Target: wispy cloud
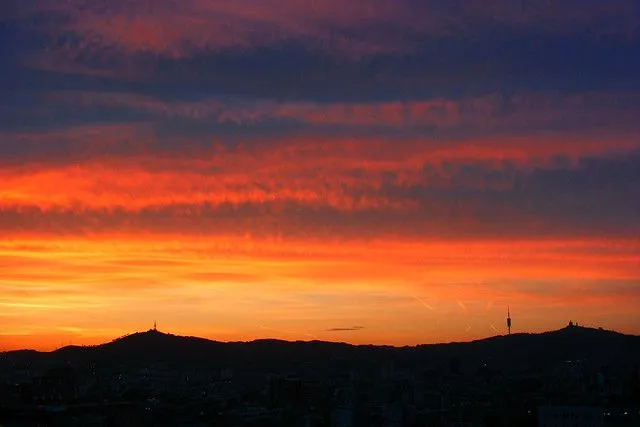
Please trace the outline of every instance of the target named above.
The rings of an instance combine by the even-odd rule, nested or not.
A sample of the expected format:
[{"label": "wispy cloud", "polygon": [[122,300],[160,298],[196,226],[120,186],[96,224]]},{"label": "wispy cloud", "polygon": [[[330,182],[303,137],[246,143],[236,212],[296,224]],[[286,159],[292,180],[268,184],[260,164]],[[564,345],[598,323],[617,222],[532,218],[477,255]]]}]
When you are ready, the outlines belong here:
[{"label": "wispy cloud", "polygon": [[423,99],[390,101],[344,102],[282,101],[226,97],[215,97],[190,101],[171,101],[148,95],[112,92],[61,91],[44,94],[37,102],[49,101],[52,108],[62,105],[85,112],[92,109],[102,113],[106,107],[124,115],[133,113],[148,114],[149,119],[181,118],[202,121],[249,126],[278,121],[295,124],[331,127],[349,127],[363,130],[367,128],[425,128],[452,129],[463,127],[469,130],[517,133],[520,129],[583,129],[591,124],[597,128],[612,127],[635,129],[638,123],[633,119],[640,113],[640,94],[619,91],[571,94],[520,92],[509,95],[497,93],[473,97],[448,99],[443,97]]},{"label": "wispy cloud", "polygon": [[340,332],[359,331],[360,331],[366,328],[363,326],[354,326],[350,327],[338,327],[327,329],[327,331],[332,332]]}]

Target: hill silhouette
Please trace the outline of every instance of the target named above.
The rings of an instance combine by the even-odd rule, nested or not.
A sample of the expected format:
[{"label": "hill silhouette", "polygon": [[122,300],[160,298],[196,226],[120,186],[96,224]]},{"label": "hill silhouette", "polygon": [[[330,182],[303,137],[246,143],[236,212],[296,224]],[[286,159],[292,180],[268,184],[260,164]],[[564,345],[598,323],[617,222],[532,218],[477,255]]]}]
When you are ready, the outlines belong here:
[{"label": "hill silhouette", "polygon": [[573,326],[550,332],[535,334],[524,333],[493,337],[474,341],[401,347],[366,345],[353,345],[345,343],[314,341],[289,341],[266,339],[247,342],[220,342],[203,338],[179,336],[152,330],[136,333],[96,346],[67,346],[51,352],[17,351],[4,353],[6,357],[23,361],[34,360],[44,360],[73,362],[96,361],[106,363],[130,363],[163,362],[179,364],[222,364],[230,366],[242,366],[247,364],[266,367],[290,363],[329,363],[336,360],[350,361],[356,364],[379,360],[390,360],[408,368],[424,366],[445,366],[454,358],[464,366],[476,366],[486,364],[508,370],[544,367],[550,364],[572,360],[584,360],[595,365],[628,363],[632,364],[640,360],[640,336],[628,335],[606,330]]}]

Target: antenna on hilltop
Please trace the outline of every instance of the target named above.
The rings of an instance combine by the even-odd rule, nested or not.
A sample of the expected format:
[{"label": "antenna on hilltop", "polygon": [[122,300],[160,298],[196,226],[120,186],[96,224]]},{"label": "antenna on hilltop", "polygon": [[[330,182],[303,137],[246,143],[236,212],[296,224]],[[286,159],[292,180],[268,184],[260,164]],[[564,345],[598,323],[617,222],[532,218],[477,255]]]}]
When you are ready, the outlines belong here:
[{"label": "antenna on hilltop", "polygon": [[157,321],[154,320],[154,324],[153,329],[155,331],[157,331]]},{"label": "antenna on hilltop", "polygon": [[508,335],[510,335],[511,331],[511,324],[510,309],[508,305],[508,312],[506,322],[507,320]]}]

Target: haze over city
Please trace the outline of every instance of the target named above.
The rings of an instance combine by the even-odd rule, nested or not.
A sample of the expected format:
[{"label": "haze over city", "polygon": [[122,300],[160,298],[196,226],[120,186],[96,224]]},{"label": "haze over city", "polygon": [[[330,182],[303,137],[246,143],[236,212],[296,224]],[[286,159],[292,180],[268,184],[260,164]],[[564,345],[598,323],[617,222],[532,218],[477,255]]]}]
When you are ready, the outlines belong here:
[{"label": "haze over city", "polygon": [[640,335],[640,8],[638,1],[565,0],[561,2],[488,0],[471,4],[459,0],[279,1],[234,1],[24,0],[0,4],[0,351],[27,348],[49,350],[69,344],[96,344],[152,327],[155,320],[163,331],[224,341],[244,341],[265,338],[401,345],[473,340],[505,333],[508,307],[515,332],[539,332],[561,328],[570,320]]}]

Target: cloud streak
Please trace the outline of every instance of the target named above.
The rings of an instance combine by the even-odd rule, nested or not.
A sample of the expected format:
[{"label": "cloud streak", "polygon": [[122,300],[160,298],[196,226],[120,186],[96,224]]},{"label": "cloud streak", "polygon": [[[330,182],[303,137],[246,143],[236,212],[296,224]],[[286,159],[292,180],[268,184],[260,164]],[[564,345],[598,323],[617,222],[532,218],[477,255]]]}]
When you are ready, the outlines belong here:
[{"label": "cloud streak", "polygon": [[[7,11],[9,34],[25,48],[11,53],[18,71],[38,69],[42,73],[34,83],[51,82],[69,87],[80,84],[130,87],[133,80],[140,90],[160,92],[167,96],[188,97],[210,92],[281,99],[308,98],[393,99],[457,92],[486,93],[497,88],[512,91],[516,87],[583,90],[617,86],[623,89],[636,85],[639,24],[637,6],[633,0],[612,2],[590,1],[587,8],[577,1],[553,6],[542,0],[515,2],[493,0],[480,7],[437,0],[421,2],[410,0],[343,3],[332,0],[303,4],[271,0],[262,2],[193,0],[150,5],[126,1],[76,0],[65,2],[27,0]],[[260,69],[260,79],[255,79],[255,70]]]},{"label": "cloud streak", "polygon": [[[245,145],[219,143],[196,145],[191,153],[168,147],[165,152],[153,150],[160,142],[147,131],[106,127],[62,135],[34,139],[34,147],[65,140],[68,148],[43,158],[44,165],[36,159],[4,169],[0,205],[5,230],[76,233],[100,229],[111,232],[141,230],[156,232],[219,234],[218,229],[241,233],[327,236],[335,232],[351,237],[371,232],[381,235],[431,236],[436,235],[586,235],[637,233],[634,220],[640,208],[633,197],[640,183],[637,141],[633,138],[612,141],[590,137],[539,138],[445,141],[433,140],[394,142],[389,140],[303,141],[259,141]],[[73,148],[96,137],[83,154]],[[29,150],[16,153],[26,159],[32,156]],[[150,143],[135,138],[148,135]],[[30,143],[27,138],[20,151]]]},{"label": "cloud streak", "polygon": [[365,327],[363,326],[354,326],[350,327],[341,327],[331,328],[326,331],[333,332],[346,332],[359,331],[365,329]]},{"label": "cloud streak", "polygon": [[440,98],[421,100],[378,102],[324,103],[312,102],[277,102],[266,99],[252,99],[217,98],[194,101],[171,102],[145,95],[104,92],[54,92],[43,96],[53,105],[66,105],[79,110],[94,109],[100,112],[107,108],[129,114],[134,113],[145,115],[150,119],[186,119],[249,126],[272,122],[277,122],[320,127],[349,127],[362,130],[368,127],[381,128],[404,128],[408,127],[446,129],[465,127],[475,130],[507,131],[516,132],[521,129],[574,129],[590,126],[635,129],[637,123],[634,119],[640,112],[640,94],[624,92],[610,92],[560,95],[551,93],[517,93],[506,95],[496,93],[483,96],[460,99]]},{"label": "cloud streak", "polygon": [[[54,16],[48,22],[49,28],[70,30],[81,38],[92,39],[98,47],[157,53],[177,57],[199,50],[267,45],[280,43],[288,39],[299,39],[321,48],[336,50],[378,51],[385,48],[399,50],[411,40],[393,35],[400,31],[421,35],[448,35],[455,32],[466,34],[488,24],[531,26],[551,33],[591,29],[597,33],[630,35],[637,29],[639,22],[636,15],[637,5],[631,1],[619,1],[614,4],[598,1],[590,3],[589,7],[572,7],[566,4],[554,6],[542,1],[510,2],[503,0],[493,0],[479,7],[435,0],[419,3],[410,0],[392,1],[355,2],[348,4],[333,0],[324,0],[310,4],[288,1],[244,2],[240,1],[209,2],[201,0],[173,1],[150,5],[121,0],[111,2],[74,0],[63,3],[52,1],[37,2],[27,1],[14,12],[14,16],[29,16],[44,9]],[[376,35],[376,31],[385,30],[382,37]]]}]

